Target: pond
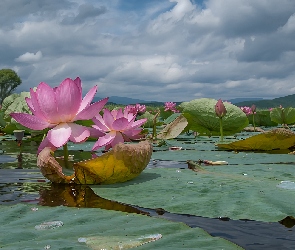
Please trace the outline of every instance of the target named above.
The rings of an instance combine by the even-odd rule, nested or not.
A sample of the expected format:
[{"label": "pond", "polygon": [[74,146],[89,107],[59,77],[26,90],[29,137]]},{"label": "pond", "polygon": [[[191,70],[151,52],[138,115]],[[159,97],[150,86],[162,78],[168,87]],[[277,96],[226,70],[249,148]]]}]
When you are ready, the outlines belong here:
[{"label": "pond", "polygon": [[[188,134],[184,134],[160,147],[155,145],[151,161],[141,175],[129,182],[107,185],[70,185],[52,184],[43,177],[36,165],[37,144],[25,139],[20,148],[12,136],[2,136],[0,147],[0,201],[1,222],[0,249],[128,249],[136,247],[140,249],[293,249],[295,242],[295,234],[293,228],[295,224],[295,210],[294,206],[295,190],[295,156],[286,151],[254,152],[249,151],[237,152],[217,149],[218,137],[196,137]],[[70,154],[74,155],[74,162],[91,158],[92,141],[81,144],[69,144]],[[223,165],[206,165],[202,160],[228,162]],[[256,133],[243,132],[236,135],[238,139],[246,138]],[[197,169],[189,168],[188,161],[197,165]],[[226,140],[232,140],[236,137],[227,137]],[[64,171],[71,174],[71,168]]]}]

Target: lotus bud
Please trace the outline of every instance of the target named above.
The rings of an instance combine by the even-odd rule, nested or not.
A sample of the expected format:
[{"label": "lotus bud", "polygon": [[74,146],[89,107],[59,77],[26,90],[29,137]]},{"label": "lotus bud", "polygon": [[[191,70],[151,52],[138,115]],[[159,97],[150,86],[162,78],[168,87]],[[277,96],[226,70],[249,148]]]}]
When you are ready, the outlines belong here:
[{"label": "lotus bud", "polygon": [[216,104],[215,107],[215,109],[216,115],[220,118],[224,117],[226,115],[227,111],[221,99],[219,99]]},{"label": "lotus bud", "polygon": [[251,110],[253,114],[256,112],[256,106],[254,104],[251,106]]}]

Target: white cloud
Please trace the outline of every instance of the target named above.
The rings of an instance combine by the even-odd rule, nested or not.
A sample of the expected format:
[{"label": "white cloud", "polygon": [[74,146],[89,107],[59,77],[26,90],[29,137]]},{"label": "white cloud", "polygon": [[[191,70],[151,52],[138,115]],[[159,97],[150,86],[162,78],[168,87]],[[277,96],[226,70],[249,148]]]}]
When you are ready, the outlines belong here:
[{"label": "white cloud", "polygon": [[[128,5],[125,0],[77,0],[73,1],[61,0],[58,9],[52,8],[49,0],[42,1],[28,0],[23,4],[21,0],[16,0],[20,7],[16,13],[10,12],[5,24],[0,27],[0,68],[17,68],[23,82],[17,91],[26,91],[43,80],[54,87],[65,78],[81,76],[84,92],[97,83],[99,87],[98,96],[119,95],[147,100],[170,101],[186,101],[199,97],[207,97],[227,99],[238,97],[276,97],[294,93],[295,40],[295,0],[222,0],[205,0],[202,5],[197,5],[199,1],[185,0],[170,0],[130,1]],[[5,1],[0,3],[2,11],[13,5],[12,1]]]},{"label": "white cloud", "polygon": [[23,62],[27,63],[34,62],[38,62],[42,57],[42,53],[43,52],[39,51],[35,53],[33,53],[27,52],[21,55],[17,58],[14,60],[17,62]]}]

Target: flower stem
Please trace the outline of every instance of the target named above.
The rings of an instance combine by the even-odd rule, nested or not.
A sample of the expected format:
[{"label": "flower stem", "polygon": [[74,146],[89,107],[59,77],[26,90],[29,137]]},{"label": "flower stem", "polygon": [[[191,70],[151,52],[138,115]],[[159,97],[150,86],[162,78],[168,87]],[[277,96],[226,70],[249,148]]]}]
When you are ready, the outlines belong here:
[{"label": "flower stem", "polygon": [[255,121],[254,112],[253,114],[253,122],[254,132],[256,132]]},{"label": "flower stem", "polygon": [[67,168],[69,164],[68,163],[68,156],[69,156],[68,152],[68,148],[67,143],[63,146],[64,156],[64,163],[66,168]]},{"label": "flower stem", "polygon": [[156,130],[157,118],[160,114],[160,111],[158,111],[155,115],[153,119],[153,126],[152,139],[155,140],[156,138]]},{"label": "flower stem", "polygon": [[220,117],[220,142],[223,142],[223,126],[222,117]]}]

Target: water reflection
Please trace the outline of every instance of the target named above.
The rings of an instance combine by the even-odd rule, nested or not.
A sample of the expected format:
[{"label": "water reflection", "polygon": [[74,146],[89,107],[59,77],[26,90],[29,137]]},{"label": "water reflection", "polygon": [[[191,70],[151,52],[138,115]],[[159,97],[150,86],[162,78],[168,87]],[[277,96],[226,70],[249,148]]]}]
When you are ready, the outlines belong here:
[{"label": "water reflection", "polygon": [[144,214],[148,215],[149,213],[141,210],[130,205],[123,204],[118,202],[105,199],[95,194],[93,190],[89,186],[85,185],[75,185],[51,184],[50,186],[45,188],[41,188],[39,192],[40,196],[38,205],[51,206],[61,206],[75,207],[94,208],[98,208],[110,210],[120,211],[130,213]]}]

